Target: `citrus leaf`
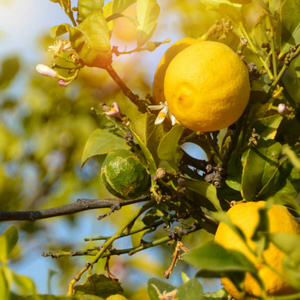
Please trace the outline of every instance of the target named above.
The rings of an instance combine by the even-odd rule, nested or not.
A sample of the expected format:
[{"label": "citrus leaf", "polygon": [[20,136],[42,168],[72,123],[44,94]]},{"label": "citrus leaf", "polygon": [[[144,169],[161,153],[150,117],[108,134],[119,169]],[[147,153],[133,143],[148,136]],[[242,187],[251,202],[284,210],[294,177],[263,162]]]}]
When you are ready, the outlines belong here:
[{"label": "citrus leaf", "polygon": [[80,58],[87,66],[103,68],[107,65],[111,63],[112,55],[111,51],[111,47],[109,39],[109,32],[105,18],[102,12],[97,11],[90,14],[85,18],[83,22],[76,27],[71,27],[67,28],[69,32],[70,37],[69,38],[73,49],[76,51]]},{"label": "citrus leaf", "polygon": [[96,11],[101,11],[102,13],[102,9],[104,4],[104,0],[79,0],[78,3],[78,7],[77,5],[79,17],[80,22],[84,20],[88,15]]},{"label": "citrus leaf", "polygon": [[18,231],[16,226],[10,226],[0,237],[0,260],[1,262],[6,263],[8,260],[11,252],[16,245],[18,240]]},{"label": "citrus leaf", "polygon": [[149,165],[151,175],[156,175],[156,163],[158,160],[157,153],[157,149],[158,145],[164,134],[163,128],[161,124],[157,125],[154,124],[155,120],[156,119],[154,115],[146,113],[147,114],[142,114],[137,117],[132,121],[131,126],[131,131],[135,136],[142,150]]},{"label": "citrus leaf", "polygon": [[19,291],[23,294],[35,294],[36,292],[36,290],[34,282],[28,277],[21,275],[18,274],[14,272],[12,272],[13,283],[15,284]]},{"label": "citrus leaf", "polygon": [[10,299],[10,295],[9,297],[10,291],[10,285],[4,271],[3,267],[0,267],[0,299]]},{"label": "citrus leaf", "polygon": [[66,23],[65,23],[63,24],[57,25],[51,28],[50,30],[50,34],[52,38],[55,38],[62,35],[70,31],[71,25]]},{"label": "citrus leaf", "polygon": [[277,130],[283,118],[281,115],[277,114],[275,115],[269,116],[265,118],[255,121],[252,126],[260,136],[264,138],[265,140],[270,139],[274,139],[277,133]]},{"label": "citrus leaf", "polygon": [[219,1],[211,0],[201,0],[201,4],[202,3],[207,6],[210,10],[214,11],[226,17],[226,18],[230,18],[233,22],[239,23],[242,18],[242,10],[241,12],[242,5],[232,3],[226,0],[217,0]]},{"label": "citrus leaf", "polygon": [[118,294],[122,294],[123,290],[119,282],[118,282],[114,280],[110,279],[103,275],[93,274],[87,278],[87,280],[84,284],[80,285],[76,285],[74,288],[75,290],[75,294],[86,294],[99,296],[105,298],[109,297],[111,295]]},{"label": "citrus leaf", "polygon": [[282,4],[280,12],[281,20],[282,24],[281,43],[281,51],[283,54],[289,51],[290,47],[294,47],[300,43],[300,4],[299,0],[285,0]]},{"label": "citrus leaf", "polygon": [[98,128],[90,135],[85,145],[83,153],[81,160],[81,169],[82,169],[87,160],[92,157],[109,153],[111,151],[122,149],[128,149],[130,148],[126,143],[125,139],[121,137],[116,133],[111,130],[113,129],[102,129]]},{"label": "citrus leaf", "polygon": [[202,297],[204,297],[201,299],[206,300],[227,300],[228,298],[228,294],[224,288],[223,288],[218,291],[211,293],[212,292],[204,293]]},{"label": "citrus leaf", "polygon": [[214,273],[218,277],[222,274],[230,272],[249,272],[254,275],[257,271],[255,266],[245,255],[238,251],[234,250],[227,249],[216,243],[210,242],[198,248],[192,250],[188,253],[183,256],[183,260],[190,264],[191,264],[198,268],[202,271],[208,271]]},{"label": "citrus leaf", "polygon": [[140,47],[144,45],[151,37],[152,36],[157,25],[157,20],[160,10],[160,8],[156,0],[137,0],[137,19],[138,23],[137,30],[137,43],[138,47]]},{"label": "citrus leaf", "polygon": [[[195,192],[199,195],[208,200],[212,204],[215,209],[219,211],[223,211],[220,204],[219,200],[217,196],[217,191],[215,187],[210,183],[202,181],[198,181],[190,179],[186,179],[185,182],[185,187]],[[200,199],[199,202],[201,201]]]},{"label": "citrus leaf", "polygon": [[112,12],[115,13],[122,13],[125,9],[137,1],[135,0],[115,0],[113,1],[113,5]]},{"label": "citrus leaf", "polygon": [[151,300],[160,300],[158,292],[162,295],[165,293],[169,293],[175,290],[176,288],[176,287],[172,285],[159,280],[154,278],[152,278],[148,281],[147,288],[148,295],[150,299]]},{"label": "citrus leaf", "polygon": [[246,155],[244,162],[244,167],[242,175],[242,188],[241,192],[245,200],[250,201],[254,200],[259,193],[262,188],[266,185],[277,170],[278,166],[278,158],[282,148],[280,144],[273,140],[265,140],[261,138],[258,142],[257,147],[249,149]]},{"label": "citrus leaf", "polygon": [[181,125],[176,125],[166,134],[165,134],[160,143],[157,150],[158,156],[161,159],[167,161],[170,165],[170,166],[176,170],[178,169],[178,165],[183,155],[183,150],[179,147],[178,143],[180,139],[185,128]]},{"label": "citrus leaf", "polygon": [[57,296],[46,294],[42,295],[33,295],[25,297],[22,296],[22,300],[105,300],[104,298],[92,295],[84,295],[66,296]]},{"label": "citrus leaf", "polygon": [[0,80],[0,90],[8,87],[17,74],[20,68],[20,65],[18,57],[13,56],[8,58],[7,58],[2,61],[1,71]]},{"label": "citrus leaf", "polygon": [[231,155],[230,159],[228,163],[227,174],[226,180],[226,184],[231,188],[237,191],[241,191],[241,181],[243,166],[242,168],[241,160],[237,153],[237,151],[233,151]]},{"label": "citrus leaf", "polygon": [[179,286],[175,297],[181,300],[195,300],[202,299],[203,290],[201,285],[197,279],[192,279],[183,284],[184,285]]}]

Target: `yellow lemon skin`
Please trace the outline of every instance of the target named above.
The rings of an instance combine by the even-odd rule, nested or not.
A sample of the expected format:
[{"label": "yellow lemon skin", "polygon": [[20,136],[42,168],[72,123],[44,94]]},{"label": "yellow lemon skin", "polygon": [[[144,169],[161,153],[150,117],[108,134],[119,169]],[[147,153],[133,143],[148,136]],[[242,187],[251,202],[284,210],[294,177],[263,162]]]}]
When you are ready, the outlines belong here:
[{"label": "yellow lemon skin", "polygon": [[[215,241],[226,248],[240,251],[254,263],[258,270],[258,274],[264,283],[268,294],[271,295],[287,295],[296,292],[290,285],[268,267],[261,264],[257,258],[250,252],[242,241],[225,223],[221,222],[218,227],[215,237]],[[228,210],[228,214],[233,224],[237,225],[243,232],[246,236],[247,242],[251,249],[255,250],[255,244],[251,239],[255,229],[259,221],[259,209],[265,206],[265,201],[251,202],[237,204]],[[283,232],[300,235],[300,226],[296,219],[292,216],[286,207],[281,205],[274,205],[268,210],[269,226],[270,233]],[[282,259],[286,256],[271,242],[269,248],[263,251],[263,255],[267,263],[275,269],[278,273],[284,274],[282,266]],[[228,293],[237,300],[250,300],[258,298],[247,297],[245,299],[228,278],[221,278],[221,282]],[[250,294],[257,296],[261,296],[261,289],[253,277],[247,272],[244,282],[245,290]]]},{"label": "yellow lemon skin", "polygon": [[[113,33],[116,38],[122,41],[130,43],[131,42],[135,41],[137,38],[137,26],[130,20],[125,17],[121,17],[116,20],[113,30]],[[136,18],[137,14],[136,9],[136,5],[132,5],[127,8],[126,8],[122,14],[128,17],[132,18]]]},{"label": "yellow lemon skin", "polygon": [[183,38],[173,43],[163,55],[156,69],[156,70],[153,83],[153,99],[155,104],[159,104],[161,102],[165,103],[164,90],[164,81],[166,70],[170,63],[176,55],[186,48],[192,45],[200,42],[202,40],[191,38]]},{"label": "yellow lemon skin", "polygon": [[118,294],[114,295],[112,295],[105,299],[108,300],[126,300],[128,299],[123,296]]},{"label": "yellow lemon skin", "polygon": [[250,94],[250,88],[249,73],[247,67],[236,53],[231,48],[224,44],[212,41],[203,41],[187,48],[178,53],[170,63],[166,71],[164,82],[164,95],[171,112],[181,124],[194,131],[206,132],[219,130],[227,127],[235,122],[241,116],[247,105]]}]

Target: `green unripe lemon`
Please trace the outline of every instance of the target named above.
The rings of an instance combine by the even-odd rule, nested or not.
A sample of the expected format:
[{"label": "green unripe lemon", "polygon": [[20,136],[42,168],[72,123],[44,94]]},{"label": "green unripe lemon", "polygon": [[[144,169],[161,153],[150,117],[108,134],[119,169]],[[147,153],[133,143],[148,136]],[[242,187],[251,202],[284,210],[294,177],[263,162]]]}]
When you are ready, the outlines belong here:
[{"label": "green unripe lemon", "polygon": [[101,178],[104,183],[107,190],[113,195],[119,198],[126,199],[133,199],[138,197],[144,194],[149,190],[150,184],[150,176],[145,168],[136,155],[134,155],[131,151],[127,150],[117,150],[110,153],[106,156],[101,169]]}]

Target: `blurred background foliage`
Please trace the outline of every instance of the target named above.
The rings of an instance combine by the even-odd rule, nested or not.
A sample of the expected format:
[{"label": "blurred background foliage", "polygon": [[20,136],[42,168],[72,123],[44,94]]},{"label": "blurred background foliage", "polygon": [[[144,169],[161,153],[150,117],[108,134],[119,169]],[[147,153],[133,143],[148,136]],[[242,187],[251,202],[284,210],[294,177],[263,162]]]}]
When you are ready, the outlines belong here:
[{"label": "blurred background foliage", "polygon": [[[23,53],[13,56],[8,53],[1,56],[0,85],[0,206],[2,211],[33,210],[49,208],[74,202],[79,198],[105,198],[109,196],[99,179],[100,162],[92,159],[88,161],[84,168],[80,172],[80,162],[86,140],[93,131],[101,124],[101,120],[91,111],[91,107],[96,107],[101,103],[109,104],[116,100],[120,105],[121,111],[132,119],[138,114],[137,109],[125,98],[116,85],[102,69],[84,68],[76,81],[66,88],[60,87],[55,79],[40,76],[34,69],[36,64],[41,62],[50,65],[51,55],[46,52],[47,47],[53,44],[48,32],[39,33],[36,51],[42,51],[39,55],[40,61],[24,62]],[[22,266],[26,265],[26,270],[35,280],[40,276],[35,274],[49,269],[49,275],[55,274],[51,292],[55,294],[65,293],[69,282],[86,260],[78,257],[66,257],[54,260],[43,258],[38,260],[38,264],[33,263],[41,253],[60,249],[65,250],[80,250],[101,245],[101,242],[84,242],[82,237],[94,237],[111,234],[136,207],[126,207],[103,220],[97,221],[97,216],[107,211],[90,211],[74,215],[42,221],[17,223],[20,238],[18,255],[11,260],[11,267],[22,273]],[[183,37],[200,37],[221,15],[207,11],[199,0],[160,0],[161,11],[156,32],[151,40],[160,41],[171,38],[172,42]],[[153,251],[148,250],[130,257],[114,257],[111,262],[111,272],[120,279],[131,299],[148,299],[145,295],[145,283],[148,277],[159,277],[171,262],[172,248],[165,245]],[[120,76],[132,90],[143,98],[151,92],[152,82],[156,65],[163,53],[170,45],[164,44],[154,52],[146,52],[114,58],[114,67]],[[200,232],[185,237],[184,242],[186,247],[195,247],[211,237],[208,233]],[[254,24],[261,13],[254,4],[249,6],[249,24]],[[286,73],[284,81],[291,82],[290,88],[294,94],[299,94],[299,84],[294,84],[295,79],[292,73]],[[180,264],[170,279],[170,283],[176,284],[180,277],[181,268],[189,274],[187,267]],[[112,45],[117,45],[121,49],[131,49],[136,45],[113,38]],[[239,39],[234,33],[229,33],[227,43],[238,45]],[[36,281],[37,291],[47,293],[46,282]],[[13,222],[0,224],[1,234]],[[95,271],[103,272],[104,262],[99,262]],[[299,70],[299,60],[294,60],[293,70]],[[10,34],[17,36],[17,32],[11,30]],[[5,43],[5,37],[1,38],[0,43]],[[49,3],[58,9],[57,3]],[[123,247],[126,247],[126,241],[121,241]],[[209,283],[205,283],[205,287],[209,289]],[[216,282],[212,282],[214,291]],[[2,0],[0,7],[5,4]]]}]

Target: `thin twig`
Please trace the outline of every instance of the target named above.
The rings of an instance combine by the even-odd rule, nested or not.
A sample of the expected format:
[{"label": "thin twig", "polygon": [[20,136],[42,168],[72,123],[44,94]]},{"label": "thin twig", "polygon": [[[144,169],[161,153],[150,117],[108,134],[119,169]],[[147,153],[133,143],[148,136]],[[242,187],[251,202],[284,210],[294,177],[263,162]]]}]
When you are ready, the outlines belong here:
[{"label": "thin twig", "polygon": [[113,199],[79,199],[74,203],[66,205],[43,210],[29,211],[0,211],[0,221],[32,221],[66,215],[77,213],[82,211],[103,208],[110,208],[114,210],[120,209],[123,205],[124,206],[145,201],[150,200],[150,196],[143,197],[131,200]]},{"label": "thin twig", "polygon": [[111,77],[120,88],[125,96],[129,98],[133,104],[135,104],[142,113],[150,112],[150,111],[145,104],[145,101],[141,100],[139,96],[135,94],[129,89],[116,72],[111,65],[109,65],[105,68]]}]

